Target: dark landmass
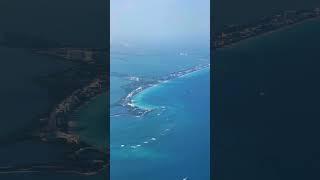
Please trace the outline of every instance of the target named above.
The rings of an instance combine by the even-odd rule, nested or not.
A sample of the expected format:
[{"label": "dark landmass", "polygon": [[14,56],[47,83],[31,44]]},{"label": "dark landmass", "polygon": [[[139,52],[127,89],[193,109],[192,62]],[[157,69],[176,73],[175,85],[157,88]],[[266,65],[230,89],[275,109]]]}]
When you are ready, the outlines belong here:
[{"label": "dark landmass", "polygon": [[75,173],[86,175],[94,174],[100,171],[108,165],[109,161],[109,149],[100,149],[84,142],[74,131],[76,124],[71,118],[71,114],[88,101],[100,94],[107,92],[108,63],[106,58],[108,50],[104,49],[90,48],[80,48],[70,47],[53,41],[41,39],[41,38],[18,33],[4,33],[4,40],[1,45],[11,48],[23,48],[35,55],[47,56],[54,57],[58,60],[68,61],[74,63],[73,67],[65,71],[39,77],[35,79],[38,84],[48,90],[50,101],[50,107],[47,112],[37,116],[39,123],[38,128],[34,130],[27,136],[19,140],[27,140],[40,141],[44,143],[56,143],[65,146],[65,155],[60,159],[53,162],[40,163],[36,164],[20,164],[0,167],[0,173],[17,173],[40,172],[52,172]]},{"label": "dark landmass", "polygon": [[242,25],[234,25],[226,26],[222,32],[218,32],[213,34],[212,48],[214,50],[226,47],[246,39],[264,34],[280,29],[299,23],[303,22],[307,20],[318,18],[320,17],[320,8],[316,8],[311,10],[289,11],[285,11],[270,17],[263,18],[256,22],[251,23]]}]

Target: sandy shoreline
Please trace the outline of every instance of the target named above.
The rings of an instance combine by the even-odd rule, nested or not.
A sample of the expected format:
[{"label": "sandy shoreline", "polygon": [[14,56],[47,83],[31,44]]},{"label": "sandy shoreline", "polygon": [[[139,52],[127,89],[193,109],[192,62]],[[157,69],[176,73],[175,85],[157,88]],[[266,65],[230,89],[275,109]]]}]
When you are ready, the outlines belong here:
[{"label": "sandy shoreline", "polygon": [[150,108],[142,107],[134,103],[134,98],[139,94],[148,89],[156,87],[164,83],[166,83],[178,78],[186,77],[187,76],[196,73],[205,69],[210,68],[210,64],[205,64],[207,65],[200,65],[194,66],[190,68],[171,73],[168,75],[157,80],[156,83],[145,84],[134,89],[124,98],[122,100],[121,105],[126,108],[131,112],[138,116],[142,116],[147,113],[153,110],[154,109]]}]

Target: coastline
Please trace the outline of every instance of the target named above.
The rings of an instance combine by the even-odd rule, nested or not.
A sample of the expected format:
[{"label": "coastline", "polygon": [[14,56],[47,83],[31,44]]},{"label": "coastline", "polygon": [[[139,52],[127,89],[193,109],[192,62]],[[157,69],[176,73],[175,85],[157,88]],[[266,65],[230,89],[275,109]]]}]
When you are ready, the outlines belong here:
[{"label": "coastline", "polygon": [[[42,133],[45,133],[35,137],[40,137],[41,141],[45,143],[49,142],[49,143],[58,141],[63,140],[62,144],[63,143],[67,146],[72,146],[73,148],[78,150],[85,147],[90,146],[90,145],[83,142],[78,136],[78,134],[69,131],[71,127],[69,122],[71,122],[70,116],[79,108],[92,100],[101,94],[101,92],[95,92],[88,97],[84,100],[79,100],[70,98],[73,94],[64,97],[62,101],[55,105],[53,109],[51,109],[49,117],[41,118],[40,121],[41,124],[52,123],[49,126],[45,125],[41,127],[40,131],[45,131]],[[198,69],[194,70],[192,66],[190,69],[180,71],[172,73],[158,80],[150,82],[146,82],[145,84],[137,84],[138,86],[131,91],[121,102],[121,106],[125,107],[131,112],[139,116],[142,116],[147,113],[151,111],[142,108],[133,103],[133,98],[148,89],[155,87],[160,84],[165,83],[174,79],[187,76],[194,73],[202,70],[207,67],[203,67],[203,69]],[[217,48],[216,50],[220,50],[226,48],[232,47],[237,44],[250,39],[263,37],[263,36],[287,29],[292,28],[299,24],[319,19],[318,17],[314,17],[316,18],[307,19],[303,21],[260,34],[244,39],[221,48]],[[61,119],[60,113],[66,118],[61,122],[66,123],[60,130],[54,125]],[[70,61],[70,56],[66,60],[66,56],[58,56],[55,54],[46,54],[49,56],[54,56],[61,59]],[[77,104],[70,108],[70,106],[65,104],[66,101],[67,103],[70,99]],[[76,90],[73,92],[82,93],[82,89],[90,85],[90,83]],[[99,169],[104,168],[107,162],[103,162],[103,167],[100,166]],[[75,171],[71,170],[68,172],[79,172],[81,171]],[[104,155],[109,152],[100,152]],[[57,119],[57,108],[59,114]],[[15,173],[13,168],[11,173]],[[42,169],[41,169],[41,171],[47,171]],[[89,172],[94,173],[93,170]],[[77,61],[79,59],[73,59]],[[209,69],[210,65],[209,63],[208,67]],[[103,92],[106,89],[102,89]],[[67,168],[73,168],[72,166]],[[136,85],[134,83],[133,87]]]},{"label": "coastline", "polygon": [[120,104],[124,107],[128,109],[129,111],[130,112],[137,116],[142,116],[152,111],[154,109],[143,106],[140,106],[134,102],[134,98],[138,95],[142,93],[147,90],[149,90],[152,88],[158,87],[160,85],[164,83],[166,83],[178,78],[182,78],[195,73],[199,72],[208,68],[210,68],[210,64],[206,64],[204,65],[199,65],[186,69],[171,73],[169,75],[159,78],[156,82],[148,83],[142,85],[137,87],[128,93],[122,100]]},{"label": "coastline", "polygon": [[226,28],[220,32],[215,32],[213,36],[213,42],[212,47],[213,51],[234,45],[241,41],[249,39],[254,37],[258,37],[289,27],[291,27],[297,24],[303,23],[307,21],[316,19],[320,18],[320,8],[313,8],[315,9],[304,10],[284,11],[280,13],[276,14],[272,16],[265,17],[255,22],[241,25],[232,25]]},{"label": "coastline", "polygon": [[[80,48],[24,48],[28,52],[33,55],[53,57],[55,59],[74,63],[73,67],[61,72],[56,72],[52,74],[47,74],[36,77],[36,81],[39,86],[49,90],[49,108],[47,112],[36,115],[35,119],[40,123],[23,138],[17,140],[22,143],[28,141],[30,145],[39,143],[44,145],[47,144],[55,144],[65,153],[59,154],[58,159],[50,159],[49,161],[34,163],[13,164],[10,166],[0,166],[0,173],[5,174],[26,173],[35,172],[39,173],[44,172],[81,174],[86,176],[96,174],[103,170],[109,163],[108,157],[109,149],[99,149],[81,139],[77,133],[71,130],[78,124],[71,119],[72,114],[84,105],[90,102],[102,93],[107,92],[106,81],[105,75],[107,74],[105,62],[99,59],[97,53],[94,49]],[[67,57],[62,53],[67,53],[71,51]],[[61,53],[58,55],[54,54],[57,52]],[[17,42],[11,42],[14,44]],[[100,53],[106,53],[103,51]]]},{"label": "coastline", "polygon": [[312,21],[316,21],[320,20],[320,17],[314,17],[312,18],[303,20],[303,21],[298,22],[291,24],[287,26],[281,27],[281,28],[270,31],[263,33],[262,33],[258,35],[246,38],[236,42],[230,43],[232,44],[225,45],[225,46],[214,49],[214,51],[217,51],[232,48],[237,45],[246,41],[252,40],[273,34],[274,33],[276,33],[290,29],[295,28],[295,27],[308,22]]},{"label": "coastline", "polygon": [[[75,134],[79,135],[79,138],[83,141],[98,149],[104,150],[108,150],[108,140],[106,136],[97,136],[96,131],[100,132],[101,130],[96,129],[97,124],[99,124],[99,127],[103,127],[103,132],[105,132],[105,128],[108,128],[108,125],[106,121],[101,122],[101,120],[105,118],[105,109],[108,108],[106,103],[107,97],[107,92],[103,92],[91,98],[87,101],[74,110],[71,114],[70,121],[71,127],[69,132]],[[98,103],[99,107],[96,107]],[[100,110],[103,109],[103,112]],[[104,116],[98,116],[103,115]]]},{"label": "coastline", "polygon": [[[209,90],[209,68],[203,68],[203,69],[186,74],[166,82],[161,82],[156,86],[151,87],[139,92],[146,97],[142,99],[141,104],[145,103],[153,105],[158,108],[143,117],[136,117],[132,114],[123,116],[118,118],[112,118],[113,133],[111,137],[111,160],[120,163],[114,163],[111,171],[112,177],[121,177],[121,169],[131,167],[134,171],[129,172],[133,177],[138,179],[148,173],[153,174],[149,178],[155,177],[158,179],[182,179],[185,177],[198,179],[185,170],[185,168],[200,172],[210,172],[205,168],[197,169],[195,164],[204,164],[204,167],[209,167],[203,162],[208,162],[209,153],[200,150],[209,150],[206,139],[209,138],[208,129],[209,118],[207,108],[200,107],[209,107],[204,103],[208,101],[207,95]],[[161,171],[154,172],[153,169],[162,169],[166,172],[172,170],[171,176],[161,176]],[[192,155],[201,151],[200,155],[193,164],[188,163]],[[190,148],[185,149],[183,143],[185,139],[189,139]],[[191,129],[199,129],[205,131],[200,136]],[[147,161],[158,162],[151,165],[146,164]],[[164,76],[158,76],[159,79]],[[197,115],[197,112],[202,112]],[[203,176],[198,178],[203,179]]]}]

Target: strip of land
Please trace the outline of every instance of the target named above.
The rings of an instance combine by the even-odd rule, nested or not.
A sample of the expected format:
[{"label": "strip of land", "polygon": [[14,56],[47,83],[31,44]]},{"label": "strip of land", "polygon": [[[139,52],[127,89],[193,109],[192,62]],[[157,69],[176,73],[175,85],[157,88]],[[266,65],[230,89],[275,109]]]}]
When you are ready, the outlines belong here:
[{"label": "strip of land", "polygon": [[193,73],[210,67],[210,64],[205,64],[203,65],[199,65],[195,66],[175,72],[169,74],[165,76],[158,79],[150,80],[146,80],[146,82],[143,78],[139,78],[135,77],[134,79],[139,79],[134,81],[134,83],[130,84],[128,88],[126,89],[130,91],[129,92],[125,97],[121,99],[119,103],[121,106],[127,108],[130,113],[135,115],[138,116],[142,116],[152,111],[152,110],[148,109],[144,109],[137,106],[133,103],[133,100],[134,96],[135,96],[148,88],[150,88],[159,84],[162,83]]},{"label": "strip of land", "polygon": [[227,47],[244,40],[254,37],[263,35],[268,33],[294,25],[308,20],[320,18],[320,8],[313,8],[315,9],[297,11],[293,10],[289,11],[284,11],[278,14],[268,17],[263,18],[255,22],[242,25],[231,25],[227,26],[221,32],[217,32],[213,34],[213,42],[212,46],[213,50],[219,49]]},{"label": "strip of land", "polygon": [[74,173],[86,175],[91,175],[99,172],[109,165],[109,149],[102,149],[89,144],[81,139],[73,130],[77,124],[71,121],[71,114],[83,105],[99,95],[107,92],[108,74],[107,53],[107,49],[65,47],[61,44],[36,37],[17,33],[7,33],[4,37],[4,41],[0,44],[11,48],[23,48],[37,56],[46,56],[55,58],[55,59],[74,63],[73,67],[65,71],[39,77],[35,80],[40,86],[44,87],[48,90],[50,101],[50,109],[42,114],[39,119],[40,128],[33,131],[29,139],[36,142],[56,144],[63,147],[65,153],[58,159],[49,162],[25,164],[17,164],[4,167],[0,167],[0,173],[19,173],[52,172]]}]

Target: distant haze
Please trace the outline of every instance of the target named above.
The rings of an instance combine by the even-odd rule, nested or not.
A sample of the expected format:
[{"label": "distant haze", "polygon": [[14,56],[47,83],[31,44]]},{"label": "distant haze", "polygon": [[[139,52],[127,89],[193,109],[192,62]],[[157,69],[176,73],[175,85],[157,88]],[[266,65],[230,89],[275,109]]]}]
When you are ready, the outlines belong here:
[{"label": "distant haze", "polygon": [[124,45],[130,45],[126,43],[155,43],[155,44],[183,42],[188,43],[204,41],[209,41],[210,23],[210,0],[130,0],[111,0],[111,43],[124,43]]}]

